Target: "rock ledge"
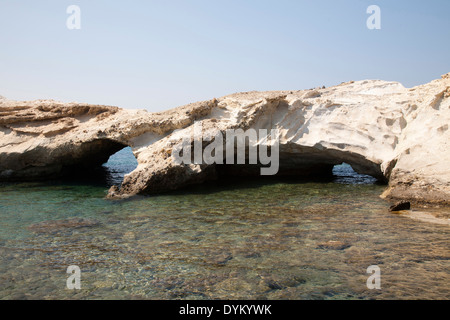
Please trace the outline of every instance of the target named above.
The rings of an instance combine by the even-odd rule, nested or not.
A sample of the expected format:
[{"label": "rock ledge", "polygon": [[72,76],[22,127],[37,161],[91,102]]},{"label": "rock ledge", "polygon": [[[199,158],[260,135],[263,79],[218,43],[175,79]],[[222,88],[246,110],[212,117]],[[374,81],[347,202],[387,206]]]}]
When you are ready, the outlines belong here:
[{"label": "rock ledge", "polygon": [[111,189],[110,198],[122,198],[140,194],[153,194],[177,189],[184,186],[219,178],[222,174],[249,175],[259,172],[250,166],[191,165],[175,164],[170,151],[184,137],[191,134],[195,122],[202,124],[204,135],[213,136],[228,129],[278,129],[280,133],[280,175],[317,175],[328,174],[334,165],[346,162],[358,172],[371,175],[390,184],[382,197],[392,200],[450,204],[450,147],[450,74],[445,74],[442,78],[414,88],[405,88],[399,83],[376,80],[354,81],[328,88],[294,91],[252,92],[234,94],[217,99],[195,103],[159,113],[151,113],[141,110],[127,110],[114,107],[72,103],[62,103],[50,100],[26,101],[14,101],[0,98],[0,181],[47,179],[97,166],[107,161],[108,157],[126,146],[130,146],[139,163],[138,167],[124,178],[122,185]]}]

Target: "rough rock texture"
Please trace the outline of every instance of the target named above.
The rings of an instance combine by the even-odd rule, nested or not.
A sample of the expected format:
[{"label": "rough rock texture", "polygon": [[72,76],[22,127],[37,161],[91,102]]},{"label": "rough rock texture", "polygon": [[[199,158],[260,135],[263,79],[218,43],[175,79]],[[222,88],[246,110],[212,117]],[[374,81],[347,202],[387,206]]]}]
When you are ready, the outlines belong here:
[{"label": "rough rock texture", "polygon": [[222,174],[246,175],[260,173],[252,165],[176,165],[172,156],[173,147],[184,137],[192,134],[194,121],[201,121],[204,135],[214,135],[219,131],[225,134],[225,129],[279,129],[281,133],[280,142],[280,175],[314,175],[330,173],[333,166],[346,161],[358,172],[371,175],[389,183],[383,198],[450,204],[450,153],[448,144],[450,140],[450,73],[439,79],[418,87],[406,88],[399,83],[376,80],[351,82],[328,88],[297,91],[257,92],[239,93],[208,101],[200,102],[159,113],[73,103],[61,103],[47,100],[20,102],[0,98],[0,180],[45,179],[103,164],[109,156],[125,146],[131,146],[139,164],[137,168],[125,177],[121,187],[111,189],[110,198],[163,192],[191,184],[218,178]]}]

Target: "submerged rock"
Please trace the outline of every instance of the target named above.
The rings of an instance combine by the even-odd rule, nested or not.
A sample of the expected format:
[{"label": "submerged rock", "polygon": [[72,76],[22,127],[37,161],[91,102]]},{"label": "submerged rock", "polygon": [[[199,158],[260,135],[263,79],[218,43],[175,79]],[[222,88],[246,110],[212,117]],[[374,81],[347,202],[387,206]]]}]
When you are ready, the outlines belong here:
[{"label": "submerged rock", "polygon": [[207,254],[207,256],[205,260],[205,263],[218,266],[222,266],[226,265],[229,261],[233,259],[233,255],[230,253],[224,252],[226,253],[211,254]]},{"label": "submerged rock", "polygon": [[[106,162],[110,155],[129,145],[138,161],[138,167],[124,178],[120,188],[110,188],[109,198],[124,198],[139,194],[151,194],[168,191],[228,175],[248,176],[261,174],[257,165],[176,164],[173,149],[184,137],[191,137],[196,122],[202,125],[204,136],[213,137],[230,129],[279,129],[279,175],[307,175],[314,176],[331,174],[332,166],[346,162],[358,173],[370,175],[389,184],[383,198],[423,202],[450,204],[450,172],[447,167],[450,160],[450,130],[450,76],[446,75],[440,79],[412,88],[405,88],[399,83],[376,80],[352,81],[332,87],[295,91],[247,92],[191,104],[159,113],[74,103],[62,103],[50,100],[26,101],[13,101],[0,98],[0,180],[19,180],[48,179],[63,175],[74,175]],[[209,145],[206,141],[201,147],[203,151]]]},{"label": "submerged rock", "polygon": [[330,240],[330,241],[319,243],[317,244],[317,248],[322,249],[340,250],[344,250],[351,247],[352,246],[348,243],[341,241],[334,241]]}]

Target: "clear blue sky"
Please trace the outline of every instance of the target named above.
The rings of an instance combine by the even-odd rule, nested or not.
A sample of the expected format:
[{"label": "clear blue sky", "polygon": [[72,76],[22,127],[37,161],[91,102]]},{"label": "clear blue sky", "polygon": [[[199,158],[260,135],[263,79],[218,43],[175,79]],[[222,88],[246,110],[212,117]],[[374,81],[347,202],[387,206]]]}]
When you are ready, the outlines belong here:
[{"label": "clear blue sky", "polygon": [[[236,92],[255,90],[286,90],[305,89],[324,85],[329,86],[350,80],[377,79],[398,81],[409,87],[433,80],[450,71],[450,0],[417,1],[353,0],[276,1],[262,0],[167,0],[163,1],[49,0],[0,0],[0,94],[11,99],[35,99],[42,98],[114,105],[127,108],[145,108],[152,111],[158,111],[200,100],[204,100]],[[370,30],[366,27],[367,7],[373,3],[381,8],[381,30]],[[67,15],[66,10],[69,5],[78,5],[81,10],[81,30],[69,30],[66,26]]]}]

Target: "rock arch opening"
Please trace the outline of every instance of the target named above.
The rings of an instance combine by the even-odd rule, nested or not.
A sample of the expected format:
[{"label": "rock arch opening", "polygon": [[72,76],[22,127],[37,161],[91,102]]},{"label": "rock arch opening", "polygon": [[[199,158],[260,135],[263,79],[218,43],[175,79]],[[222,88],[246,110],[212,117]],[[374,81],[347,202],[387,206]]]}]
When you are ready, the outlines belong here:
[{"label": "rock arch opening", "polygon": [[127,147],[126,144],[106,138],[101,138],[81,143],[70,142],[57,149],[38,146],[23,153],[11,153],[4,157],[4,163],[8,163],[8,168],[3,168],[0,164],[0,180],[5,181],[30,181],[63,179],[80,180],[84,180],[90,177],[93,181],[97,179],[101,180],[106,173],[102,165],[107,162],[111,155]]},{"label": "rock arch opening", "polygon": [[[380,164],[374,162],[358,154],[343,151],[300,146],[297,145],[293,146],[281,146],[279,158],[279,168],[278,172],[274,177],[278,178],[282,177],[286,177],[303,180],[319,180],[334,181],[340,183],[371,184],[376,183],[384,184],[387,183],[387,179],[383,174]],[[216,170],[218,179],[230,177],[255,177],[260,175],[260,165],[249,165],[225,164],[223,165],[216,165],[215,170]]]},{"label": "rock arch opening", "polygon": [[108,172],[107,181],[108,186],[117,185],[115,186],[120,186],[122,183],[125,175],[133,171],[137,167],[138,163],[132,151],[131,147],[126,146],[117,152],[110,156],[107,162],[101,166]]},{"label": "rock arch opening", "polygon": [[357,173],[352,167],[352,166],[346,163],[342,163],[333,167],[333,178],[334,176],[333,182],[337,183],[346,184],[367,184],[384,183],[384,181],[379,182],[381,181],[369,175]]},{"label": "rock arch opening", "polygon": [[[245,164],[228,163],[224,160],[222,164],[176,164],[167,152],[155,154],[153,160],[156,168],[151,174],[142,166],[124,178],[120,188],[114,187],[108,194],[108,198],[114,199],[119,198],[124,198],[138,194],[145,195],[160,194],[186,188],[191,185],[201,184],[209,181],[228,180],[232,181],[250,179],[278,180],[285,179],[307,182],[314,181],[335,182],[358,184],[379,182],[384,183],[388,182],[381,169],[381,165],[359,154],[343,150],[331,149],[293,145],[281,145],[279,152],[279,159],[278,174],[261,176],[261,165],[251,164],[247,153],[245,157]],[[341,165],[347,163],[343,170],[336,166]],[[115,187],[121,184],[116,182]]]},{"label": "rock arch opening", "polygon": [[[109,139],[97,139],[82,144],[76,148],[72,148],[71,152],[60,157],[57,162],[61,167],[58,176],[64,179],[87,182],[108,186],[117,181],[119,174],[121,179],[125,173],[118,169],[113,160],[112,165],[110,164],[111,158],[115,158],[117,154],[121,155],[121,151],[125,152],[129,149],[128,145]],[[135,167],[126,172],[131,172]],[[133,155],[133,159],[136,160]],[[129,151],[132,155],[131,150]]]}]

